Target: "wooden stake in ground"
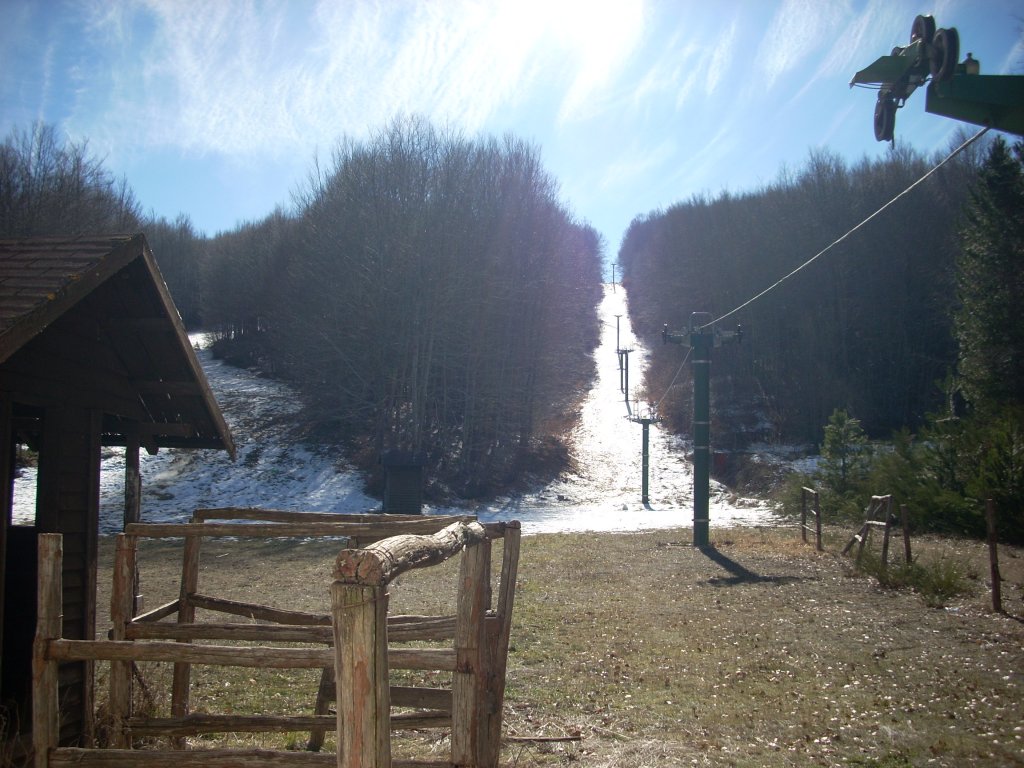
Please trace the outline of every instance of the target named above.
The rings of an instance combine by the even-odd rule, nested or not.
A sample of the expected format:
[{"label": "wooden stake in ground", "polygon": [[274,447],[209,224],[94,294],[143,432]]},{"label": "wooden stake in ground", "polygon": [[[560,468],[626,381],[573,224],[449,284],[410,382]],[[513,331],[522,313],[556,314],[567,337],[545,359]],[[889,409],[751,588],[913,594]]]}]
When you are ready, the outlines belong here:
[{"label": "wooden stake in ground", "polygon": [[58,702],[58,662],[49,655],[50,642],[60,637],[62,629],[61,603],[62,595],[63,546],[61,534],[45,534],[38,535],[38,586],[36,636],[33,648],[33,744],[36,768],[48,768],[50,751],[58,746],[60,728]]},{"label": "wooden stake in ground", "polygon": [[899,506],[900,512],[900,519],[904,544],[904,562],[908,565],[912,562],[911,541],[910,535],[908,513],[907,507],[904,503]]},{"label": "wooden stake in ground", "polygon": [[986,521],[992,585],[992,603],[993,611],[1002,613],[1001,599],[1001,578],[998,565],[998,546],[996,530],[996,515],[995,502],[989,498],[986,502]]},{"label": "wooden stake in ground", "polygon": [[804,543],[808,543],[807,533],[808,529],[807,522],[807,514],[809,506],[808,502],[809,498],[813,503],[810,507],[815,517],[815,525],[816,547],[817,551],[823,551],[822,538],[822,525],[819,496],[818,492],[810,488],[803,487],[801,491],[801,529],[802,539]]}]

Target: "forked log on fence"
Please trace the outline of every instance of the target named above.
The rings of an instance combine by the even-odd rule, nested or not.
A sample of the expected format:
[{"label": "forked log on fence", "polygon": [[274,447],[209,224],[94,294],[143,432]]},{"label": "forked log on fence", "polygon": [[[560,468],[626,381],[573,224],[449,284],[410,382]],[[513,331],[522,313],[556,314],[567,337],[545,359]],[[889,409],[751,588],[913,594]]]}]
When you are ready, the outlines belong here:
[{"label": "forked log on fence", "polygon": [[[181,527],[132,525],[130,534],[118,536],[111,604],[112,628],[107,641],[66,640],[60,637],[61,536],[45,534],[39,536],[39,607],[33,666],[33,731],[36,768],[69,765],[122,766],[208,765],[257,766],[335,765],[350,768],[421,768],[456,765],[489,768],[498,764],[506,666],[520,542],[519,522],[483,525],[460,519],[431,534],[400,534],[382,538],[370,522],[356,521],[360,537],[374,541],[367,548],[342,550],[336,560],[330,615],[306,614],[197,595],[199,543],[204,536],[220,535],[220,525],[204,521],[224,516],[213,509],[179,533]],[[189,714],[188,707],[189,668],[193,664],[279,668],[322,668],[332,679],[338,715],[328,716],[325,708],[309,716]],[[57,664],[69,660],[110,660],[111,750],[58,747],[60,722],[57,697]],[[322,733],[336,731],[337,755],[256,750],[132,751],[131,737],[162,736],[181,747],[185,736],[219,732],[261,732],[307,730]],[[152,532],[157,536],[184,535],[186,543],[179,599],[143,615],[132,618],[138,538]],[[388,616],[388,586],[400,573],[437,564],[461,552],[455,616]],[[131,702],[132,663],[148,660],[175,664],[171,718],[134,717]],[[450,759],[423,761],[390,759],[390,734],[393,729],[451,727]],[[389,686],[391,668],[451,671],[451,690]],[[296,523],[290,535],[309,535],[310,526],[332,525],[319,535],[339,535],[335,522],[297,520],[294,513],[273,513],[271,525],[262,526],[265,535],[286,535],[281,525]],[[275,621],[271,624],[194,623],[196,607]],[[491,541],[503,539],[499,595],[494,607],[491,602]],[[196,640],[305,642],[321,647],[224,646],[192,643]],[[395,648],[388,643],[415,640],[451,641],[449,648]],[[241,519],[260,519],[255,510],[242,510]],[[418,709],[392,715],[391,705]],[[425,531],[422,518],[409,527]]]}]

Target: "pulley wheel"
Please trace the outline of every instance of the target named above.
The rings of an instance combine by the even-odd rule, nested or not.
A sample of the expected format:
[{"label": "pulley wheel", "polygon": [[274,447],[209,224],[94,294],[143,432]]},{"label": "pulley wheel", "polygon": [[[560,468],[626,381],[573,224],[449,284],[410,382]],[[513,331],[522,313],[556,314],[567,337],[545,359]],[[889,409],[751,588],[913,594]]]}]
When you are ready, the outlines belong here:
[{"label": "pulley wheel", "polygon": [[880,93],[876,105],[874,113],[874,134],[877,141],[892,141],[894,136],[896,105],[895,99],[889,94]]},{"label": "pulley wheel", "polygon": [[910,41],[913,43],[918,40],[922,40],[927,45],[931,44],[935,35],[936,27],[935,21],[933,15],[918,15],[913,21]]},{"label": "pulley wheel", "polygon": [[956,28],[944,28],[936,31],[931,46],[929,62],[930,70],[933,80],[940,81],[947,81],[953,76],[959,57],[959,37]]}]

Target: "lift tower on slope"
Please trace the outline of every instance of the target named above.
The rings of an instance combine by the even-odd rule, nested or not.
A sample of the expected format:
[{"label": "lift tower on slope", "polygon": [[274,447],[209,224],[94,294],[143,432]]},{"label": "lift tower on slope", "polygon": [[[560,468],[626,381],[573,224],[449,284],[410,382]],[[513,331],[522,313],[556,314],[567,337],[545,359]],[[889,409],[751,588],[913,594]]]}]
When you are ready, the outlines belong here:
[{"label": "lift tower on slope", "polygon": [[630,415],[628,420],[642,425],[642,495],[641,500],[644,505],[649,504],[649,480],[650,458],[649,441],[650,425],[659,423],[661,419],[656,416],[654,406],[650,405],[646,413],[640,412],[638,406],[636,415]]},{"label": "lift tower on slope", "polygon": [[699,547],[709,547],[710,453],[710,375],[711,349],[729,341],[741,342],[743,333],[742,326],[737,326],[735,331],[717,331],[712,325],[712,316],[705,312],[693,312],[691,316],[688,333],[670,332],[666,323],[662,332],[663,343],[673,343],[690,346],[692,355],[693,391],[693,414],[692,429],[694,448],[694,490],[693,545]]}]

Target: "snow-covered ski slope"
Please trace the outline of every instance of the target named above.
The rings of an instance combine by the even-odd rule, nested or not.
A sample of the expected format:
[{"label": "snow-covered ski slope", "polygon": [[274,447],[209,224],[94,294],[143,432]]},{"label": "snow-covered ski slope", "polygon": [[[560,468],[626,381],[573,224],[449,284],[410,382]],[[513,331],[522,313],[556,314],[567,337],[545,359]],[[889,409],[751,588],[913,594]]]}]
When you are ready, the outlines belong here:
[{"label": "snow-covered ski slope", "polygon": [[[602,328],[601,340],[595,355],[597,378],[583,405],[580,422],[573,435],[574,454],[580,474],[561,478],[541,490],[476,510],[482,519],[520,519],[526,531],[619,531],[692,526],[693,474],[686,443],[652,424],[650,428],[649,503],[641,504],[642,470],[642,426],[628,419],[638,414],[635,402],[628,406],[621,388],[617,348],[616,315],[618,319],[618,345],[623,349],[633,349],[629,356],[629,387],[631,394],[640,382],[650,350],[634,337],[628,316],[626,295],[623,287],[607,284],[599,311]],[[764,525],[776,521],[768,505],[761,501],[735,498],[712,480],[710,513],[712,527],[731,525]],[[684,350],[677,348],[682,363]]]}]

